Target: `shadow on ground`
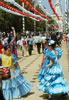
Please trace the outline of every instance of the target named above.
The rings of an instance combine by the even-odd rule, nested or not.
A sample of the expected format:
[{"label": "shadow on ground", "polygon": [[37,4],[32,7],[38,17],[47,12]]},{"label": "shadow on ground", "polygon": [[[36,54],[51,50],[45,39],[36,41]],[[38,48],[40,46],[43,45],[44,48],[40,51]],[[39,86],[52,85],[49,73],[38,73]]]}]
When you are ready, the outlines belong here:
[{"label": "shadow on ground", "polygon": [[23,57],[18,57],[18,61],[19,60]]},{"label": "shadow on ground", "polygon": [[[53,95],[52,98],[52,100],[69,100],[69,95],[64,96],[58,95]],[[46,94],[44,94],[39,97],[43,98],[45,100],[47,100],[45,99],[49,96]]]},{"label": "shadow on ground", "polygon": [[31,83],[35,83],[35,81],[30,81]]}]

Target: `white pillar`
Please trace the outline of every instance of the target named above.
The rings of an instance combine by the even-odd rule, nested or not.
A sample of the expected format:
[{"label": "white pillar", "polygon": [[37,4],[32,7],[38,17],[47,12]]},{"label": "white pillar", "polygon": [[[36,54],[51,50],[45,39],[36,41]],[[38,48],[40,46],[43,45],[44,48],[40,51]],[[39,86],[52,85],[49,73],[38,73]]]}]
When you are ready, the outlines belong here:
[{"label": "white pillar", "polygon": [[48,33],[48,21],[46,21],[46,33]]},{"label": "white pillar", "polygon": [[[36,32],[36,21],[34,19],[34,32]],[[34,7],[35,9],[35,5],[34,3]]]},{"label": "white pillar", "polygon": [[67,10],[67,0],[65,0],[65,13]]},{"label": "white pillar", "polygon": [[68,1],[68,7],[67,8],[69,13],[69,0]]},{"label": "white pillar", "polygon": [[36,32],[36,21],[34,19],[34,32]]},{"label": "white pillar", "polygon": [[[22,19],[23,23],[23,34],[25,31],[25,17],[24,15]],[[22,3],[23,9],[24,7],[24,3]]]}]

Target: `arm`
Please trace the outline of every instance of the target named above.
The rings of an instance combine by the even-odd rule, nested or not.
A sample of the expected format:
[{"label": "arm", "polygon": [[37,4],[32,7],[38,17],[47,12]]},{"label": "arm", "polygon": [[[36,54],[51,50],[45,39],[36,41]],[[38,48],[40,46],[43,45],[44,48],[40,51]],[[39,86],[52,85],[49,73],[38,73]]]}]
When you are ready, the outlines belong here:
[{"label": "arm", "polygon": [[16,64],[19,69],[20,70],[21,70],[20,66],[18,62],[16,62]]},{"label": "arm", "polygon": [[50,63],[46,66],[43,68],[51,67],[53,65],[53,61],[50,57]]},{"label": "arm", "polygon": [[44,56],[45,57],[44,53],[43,55],[42,62],[40,66],[40,69],[43,64],[45,60]]},{"label": "arm", "polygon": [[21,70],[20,66],[18,62],[16,62],[16,64],[20,71],[20,74],[23,74]]},{"label": "arm", "polygon": [[12,44],[15,40],[16,38],[16,33],[14,27],[12,27],[13,35],[14,36],[10,43]]}]

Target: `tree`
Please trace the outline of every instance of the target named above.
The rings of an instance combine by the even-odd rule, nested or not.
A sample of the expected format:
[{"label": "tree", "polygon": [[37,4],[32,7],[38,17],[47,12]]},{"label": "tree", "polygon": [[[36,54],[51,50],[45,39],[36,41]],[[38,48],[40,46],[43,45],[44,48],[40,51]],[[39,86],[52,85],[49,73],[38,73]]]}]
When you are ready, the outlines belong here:
[{"label": "tree", "polygon": [[[0,10],[0,31],[5,32],[3,31],[8,32],[12,29],[9,29],[13,26],[14,26],[17,32],[21,31],[22,25],[22,17],[17,16],[9,13],[2,10]],[[11,6],[10,2],[9,4],[8,2],[7,4]],[[16,1],[20,3],[19,0]],[[13,4],[12,6],[14,7]],[[3,1],[4,1],[5,0],[3,0]]]}]

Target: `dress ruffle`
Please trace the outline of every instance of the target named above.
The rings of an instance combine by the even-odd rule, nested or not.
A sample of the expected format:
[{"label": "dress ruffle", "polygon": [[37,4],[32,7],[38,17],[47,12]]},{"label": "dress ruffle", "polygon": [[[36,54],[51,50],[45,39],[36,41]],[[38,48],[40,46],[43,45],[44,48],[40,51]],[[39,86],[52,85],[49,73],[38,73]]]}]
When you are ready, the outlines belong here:
[{"label": "dress ruffle", "polygon": [[[4,96],[6,100],[12,100],[12,98],[20,98],[20,97],[25,95],[32,89],[32,85],[27,81],[23,75],[18,75],[17,73],[17,69],[16,67],[15,74],[15,75],[13,79],[8,79],[7,82],[3,80],[2,83],[2,88]],[[19,70],[18,71],[19,73]]]},{"label": "dress ruffle", "polygon": [[59,75],[50,75],[48,74],[44,76],[44,77],[39,84],[38,83],[37,89],[43,92],[48,92],[46,93],[52,94],[65,93],[69,93],[69,85],[67,85],[67,81],[63,78],[63,74]]},{"label": "dress ruffle", "polygon": [[63,72],[62,66],[58,63],[56,66],[55,64],[51,67],[46,68],[46,70],[45,74],[55,75],[58,74],[62,74]]},{"label": "dress ruffle", "polygon": [[49,51],[47,50],[49,49],[46,49],[45,54],[45,59],[44,63],[43,63],[39,73],[37,77],[39,80],[42,80],[44,76],[46,73],[46,69],[44,67],[49,64],[49,60],[47,59]]}]

